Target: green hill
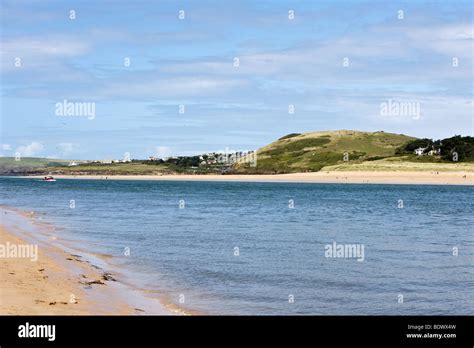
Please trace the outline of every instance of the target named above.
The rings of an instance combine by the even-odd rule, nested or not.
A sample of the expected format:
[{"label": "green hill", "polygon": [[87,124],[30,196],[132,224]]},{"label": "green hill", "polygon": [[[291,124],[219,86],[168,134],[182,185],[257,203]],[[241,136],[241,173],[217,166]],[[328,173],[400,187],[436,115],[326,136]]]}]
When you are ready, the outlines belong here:
[{"label": "green hill", "polygon": [[406,135],[381,132],[366,132],[342,130],[338,131],[327,131],[298,134],[294,133],[283,137],[272,143],[259,149],[257,153],[257,167],[252,167],[243,160],[234,167],[235,173],[282,173],[316,171],[324,167],[344,163],[359,163],[394,156],[397,149],[407,143],[416,139]]},{"label": "green hill", "polygon": [[42,170],[48,167],[62,166],[66,165],[70,162],[69,160],[51,159],[45,158],[23,157],[18,161],[13,157],[0,157],[0,174],[9,174],[22,173],[31,171]]}]

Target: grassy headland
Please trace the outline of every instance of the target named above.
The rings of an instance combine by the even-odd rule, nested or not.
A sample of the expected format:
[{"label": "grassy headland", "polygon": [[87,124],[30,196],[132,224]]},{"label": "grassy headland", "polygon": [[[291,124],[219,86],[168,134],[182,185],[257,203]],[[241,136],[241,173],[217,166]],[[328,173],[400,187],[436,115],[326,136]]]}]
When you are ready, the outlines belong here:
[{"label": "grassy headland", "polygon": [[[220,154],[204,154],[200,156],[184,156],[166,159],[136,160],[129,162],[101,163],[97,161],[75,161],[55,160],[40,158],[23,158],[19,161],[6,157],[0,158],[0,175],[102,175],[106,176],[121,175],[219,174],[276,174],[327,171],[445,171],[474,172],[474,146],[472,137],[454,137],[442,140],[420,139],[406,135],[382,132],[367,132],[344,130],[289,134],[257,150],[256,155],[252,154],[252,160],[256,159],[256,163],[243,156],[232,164],[219,162]],[[417,155],[412,151],[421,147],[425,150],[422,155]],[[459,159],[453,160],[452,153],[459,151]]]},{"label": "grassy headland", "polygon": [[342,131],[315,132],[300,134],[291,134],[283,137],[257,151],[258,162],[256,167],[252,167],[243,163],[237,164],[235,170],[239,173],[263,173],[267,174],[274,173],[310,172],[318,171],[325,167],[341,163],[353,164],[368,160],[374,160],[394,156],[398,148],[416,139],[405,135],[380,132],[365,132],[341,130]]}]

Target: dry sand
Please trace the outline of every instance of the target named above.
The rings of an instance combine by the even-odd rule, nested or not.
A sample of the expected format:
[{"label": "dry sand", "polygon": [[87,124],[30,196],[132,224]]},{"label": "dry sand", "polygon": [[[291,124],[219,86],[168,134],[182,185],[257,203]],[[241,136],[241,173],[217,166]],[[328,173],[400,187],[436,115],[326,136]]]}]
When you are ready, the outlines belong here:
[{"label": "dry sand", "polygon": [[[98,175],[58,175],[54,178],[61,179],[83,179],[138,180],[157,180],[180,181],[230,181],[253,182],[290,182],[313,183],[338,183],[367,184],[425,184],[448,185],[474,185],[474,172],[432,172],[386,171],[340,171],[326,172],[322,172],[302,173],[267,175],[173,175],[116,175],[112,176]],[[39,176],[34,178],[43,178]]]},{"label": "dry sand", "polygon": [[[0,258],[0,314],[29,314],[33,315],[50,314],[87,314],[91,312],[92,302],[79,282],[87,280],[79,278],[66,268],[53,260],[48,254],[59,252],[55,250],[45,250],[40,247],[38,261],[33,261],[29,258]],[[14,245],[24,245],[29,243],[9,233],[2,227],[0,231],[0,244],[4,245],[8,242]],[[101,279],[100,275],[89,267],[77,265],[81,268],[88,280],[97,279]],[[118,312],[126,312],[126,308],[120,308]],[[80,263],[72,258],[71,263]],[[63,256],[65,261],[69,256],[65,254]]]}]

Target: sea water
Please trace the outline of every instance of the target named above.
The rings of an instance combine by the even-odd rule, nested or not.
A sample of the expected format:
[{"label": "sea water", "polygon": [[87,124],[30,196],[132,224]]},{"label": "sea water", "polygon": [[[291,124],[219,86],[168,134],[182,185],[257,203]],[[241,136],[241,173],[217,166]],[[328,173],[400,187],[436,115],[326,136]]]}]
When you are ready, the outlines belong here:
[{"label": "sea water", "polygon": [[474,280],[473,276],[474,236],[473,232],[474,186],[387,185],[221,182],[90,180],[61,180],[49,182],[20,178],[0,178],[0,204],[35,212],[37,217],[54,225],[58,241],[65,240],[89,252],[110,255],[109,261],[130,283],[152,295],[158,295],[184,309],[209,314],[294,315],[414,314],[427,315],[474,314]]}]

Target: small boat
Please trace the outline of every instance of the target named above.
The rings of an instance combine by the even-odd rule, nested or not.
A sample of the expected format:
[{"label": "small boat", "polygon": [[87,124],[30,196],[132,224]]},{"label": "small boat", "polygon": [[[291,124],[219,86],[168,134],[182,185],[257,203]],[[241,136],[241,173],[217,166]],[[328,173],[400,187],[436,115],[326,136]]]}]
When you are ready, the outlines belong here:
[{"label": "small boat", "polygon": [[49,181],[53,182],[57,180],[55,179],[51,176],[47,176],[43,178],[42,181]]}]

